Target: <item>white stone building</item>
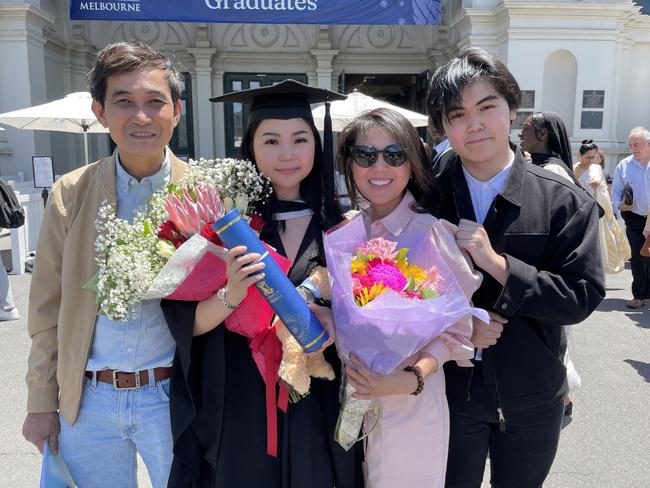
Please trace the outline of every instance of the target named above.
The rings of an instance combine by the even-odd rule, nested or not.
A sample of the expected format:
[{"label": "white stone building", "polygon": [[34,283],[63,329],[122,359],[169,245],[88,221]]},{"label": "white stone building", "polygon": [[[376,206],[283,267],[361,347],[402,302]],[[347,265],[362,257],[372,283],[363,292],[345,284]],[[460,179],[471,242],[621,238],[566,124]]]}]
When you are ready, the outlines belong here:
[{"label": "white stone building", "polygon": [[[263,25],[156,22],[122,22],[70,21],[67,0],[0,0],[0,113],[43,103],[85,89],[83,76],[97,50],[112,42],[136,38],[175,55],[186,73],[187,89],[184,117],[171,145],[178,154],[207,157],[235,152],[245,115],[242,108],[209,103],[208,98],[233,89],[253,87],[290,76],[322,87],[348,91],[354,88],[422,112],[428,73],[467,46],[481,46],[499,53],[515,74],[525,94],[522,116],[531,111],[552,110],[560,113],[567,123],[575,148],[584,137],[595,140],[607,154],[610,172],[617,159],[626,153],[628,129],[641,125],[650,126],[650,15],[643,15],[642,4],[650,14],[649,1],[615,0],[443,0],[443,20],[441,26]],[[23,173],[26,180],[32,180],[31,156],[52,155],[57,175],[81,165],[84,159],[81,135],[21,130],[6,127],[0,134],[0,174],[4,176]],[[90,135],[92,160],[109,154],[112,149],[107,135]],[[512,129],[513,140],[517,140],[518,129]]]}]

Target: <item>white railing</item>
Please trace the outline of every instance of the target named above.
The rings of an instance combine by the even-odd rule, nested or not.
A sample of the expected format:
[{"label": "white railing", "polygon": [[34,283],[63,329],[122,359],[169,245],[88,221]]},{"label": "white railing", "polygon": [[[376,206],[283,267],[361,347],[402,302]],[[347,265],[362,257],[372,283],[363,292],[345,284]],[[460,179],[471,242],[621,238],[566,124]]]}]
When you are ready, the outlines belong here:
[{"label": "white railing", "polygon": [[10,181],[10,183],[14,189],[17,193],[26,194],[30,194],[35,193],[39,194],[43,191],[40,189],[34,188],[34,182],[30,180],[31,181],[25,181],[21,182],[15,181]]},{"label": "white railing", "polygon": [[40,188],[34,188],[34,180],[25,180],[23,172],[20,172],[14,175],[3,175],[2,178],[5,181],[13,188],[16,193],[27,194],[36,193],[40,194],[43,190]]},{"label": "white railing", "polygon": [[43,200],[40,193],[31,193],[27,194],[17,193],[18,201],[22,206],[25,213],[25,224],[21,227],[17,229],[11,229],[11,240],[12,274],[24,274],[25,259],[28,253],[36,250],[39,235],[44,213],[44,207]]}]

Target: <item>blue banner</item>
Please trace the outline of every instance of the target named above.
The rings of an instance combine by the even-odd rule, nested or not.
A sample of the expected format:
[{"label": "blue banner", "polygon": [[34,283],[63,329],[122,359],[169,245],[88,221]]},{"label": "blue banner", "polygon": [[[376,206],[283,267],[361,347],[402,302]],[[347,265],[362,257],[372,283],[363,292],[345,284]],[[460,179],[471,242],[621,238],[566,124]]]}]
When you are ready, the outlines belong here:
[{"label": "blue banner", "polygon": [[299,24],[375,24],[390,25],[439,24],[441,15],[440,10],[440,0],[89,0],[70,0],[70,19],[77,20],[163,21],[194,22],[243,23]]}]

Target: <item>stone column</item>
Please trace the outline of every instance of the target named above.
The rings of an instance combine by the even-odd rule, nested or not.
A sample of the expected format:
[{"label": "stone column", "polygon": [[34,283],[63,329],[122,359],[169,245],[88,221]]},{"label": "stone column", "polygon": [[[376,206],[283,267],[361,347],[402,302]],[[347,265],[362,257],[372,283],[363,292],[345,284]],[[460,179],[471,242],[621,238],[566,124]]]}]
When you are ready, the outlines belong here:
[{"label": "stone column", "polygon": [[215,156],[214,135],[212,112],[212,104],[207,100],[213,96],[212,89],[212,57],[216,52],[214,48],[200,47],[195,48],[189,48],[188,51],[195,59],[196,92],[193,95],[193,107],[196,112],[195,137],[199,136],[195,149],[195,157],[200,157],[211,158]]},{"label": "stone column", "polygon": [[[44,47],[45,41],[43,30],[48,24],[53,24],[55,19],[49,14],[38,7],[27,3],[14,3],[10,4],[0,3],[0,58],[8,64],[0,72],[0,113],[28,107],[46,102],[46,89]],[[4,135],[7,141],[3,151],[5,155],[13,152],[4,163],[3,174],[14,174],[22,170],[27,180],[31,179],[31,155],[49,155],[51,151],[49,133],[42,131],[32,131],[7,128]]]},{"label": "stone column", "polygon": [[[318,87],[330,90],[332,89],[332,75],[333,71],[332,66],[332,62],[334,58],[339,52],[338,50],[333,50],[329,49],[325,50],[321,49],[314,49],[310,51],[316,62],[316,82]],[[337,90],[335,86],[333,90]]]},{"label": "stone column", "polygon": [[625,38],[620,34],[616,44],[616,55],[613,72],[619,75],[614,77],[612,96],[609,97],[610,122],[609,133],[609,139],[619,142],[621,152],[625,152],[627,143],[628,131],[632,127],[623,127],[624,124],[620,124],[623,111],[620,109],[625,106],[625,100],[627,92],[628,81],[627,76],[621,75],[624,73],[632,73],[630,66],[631,54],[633,46],[633,41]]},{"label": "stone column", "polygon": [[[316,66],[315,73],[308,73],[310,84],[315,84],[321,88],[337,91],[336,83],[333,80],[333,73],[332,64],[334,57],[340,52],[337,50],[333,50],[330,36],[331,30],[329,25],[320,25],[318,29],[318,41],[315,49],[310,51],[316,62]],[[313,74],[315,74],[315,80],[313,80]]]},{"label": "stone column", "polygon": [[[225,126],[226,128],[224,103],[211,103],[214,124],[214,128],[212,133],[216,142],[215,147],[217,157],[225,157],[226,153]],[[224,95],[224,79],[225,71],[223,67],[223,60],[217,59],[214,66],[212,92],[214,96]]]}]

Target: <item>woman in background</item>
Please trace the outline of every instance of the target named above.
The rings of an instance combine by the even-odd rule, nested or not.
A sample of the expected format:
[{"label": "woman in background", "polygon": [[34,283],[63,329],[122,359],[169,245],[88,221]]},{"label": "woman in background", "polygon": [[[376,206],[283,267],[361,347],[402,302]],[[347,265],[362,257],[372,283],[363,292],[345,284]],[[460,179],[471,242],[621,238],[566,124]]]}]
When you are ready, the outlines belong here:
[{"label": "woman in background", "polygon": [[[530,153],[532,163],[558,175],[575,185],[580,186],[573,172],[571,150],[569,139],[564,122],[559,115],[553,112],[537,112],[527,118],[523,125],[520,137],[522,149]],[[561,349],[561,357],[566,368],[569,391],[564,399],[565,407],[565,415],[572,415],[573,404],[569,396],[581,385],[581,379],[570,357],[568,349],[568,341],[571,330],[571,325],[565,325],[563,329],[563,333]]]},{"label": "woman in background", "polygon": [[563,121],[559,115],[553,112],[537,112],[527,118],[524,123],[519,137],[522,150],[530,153],[531,163],[544,168],[576,184],[576,179],[573,174],[571,148],[568,135]]},{"label": "woman in background", "polygon": [[580,159],[574,167],[574,171],[579,182],[594,198],[604,211],[604,215],[599,221],[599,233],[601,254],[606,273],[611,274],[618,273],[624,270],[624,264],[631,256],[631,251],[627,239],[614,214],[604,173],[599,160],[599,148],[592,140],[583,140],[579,149]]}]

